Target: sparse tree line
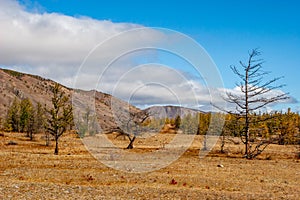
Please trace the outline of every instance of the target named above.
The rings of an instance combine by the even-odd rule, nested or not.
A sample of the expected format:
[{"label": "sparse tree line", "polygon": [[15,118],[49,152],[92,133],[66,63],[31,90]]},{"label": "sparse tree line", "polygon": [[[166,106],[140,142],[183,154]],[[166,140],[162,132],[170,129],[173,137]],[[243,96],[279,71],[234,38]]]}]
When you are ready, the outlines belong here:
[{"label": "sparse tree line", "polygon": [[26,133],[29,138],[30,136],[30,140],[33,140],[34,134],[39,133],[44,131],[45,121],[45,113],[44,109],[40,103],[37,103],[36,107],[33,104],[28,98],[21,100],[17,100],[19,99],[15,98],[8,110],[4,123],[4,130],[8,132],[17,132]]},{"label": "sparse tree line", "polygon": [[[272,142],[281,145],[292,145],[299,144],[300,140],[300,117],[299,113],[292,112],[290,108],[285,112],[278,112],[278,111],[267,113],[256,113],[249,115],[252,121],[252,125],[250,129],[250,141],[265,139],[272,139]],[[148,126],[153,129],[158,130],[162,128],[165,124],[169,124],[173,127],[181,130],[183,134],[189,134],[206,135],[209,128],[212,115],[216,115],[216,116],[221,118],[225,118],[225,122],[221,133],[217,133],[221,136],[236,137],[241,137],[244,131],[245,118],[236,114],[208,113],[198,113],[198,115],[191,115],[189,114],[183,117],[178,116],[174,118],[151,119],[151,120]]]},{"label": "sparse tree line", "polygon": [[[210,130],[210,134],[215,133],[220,137],[221,142],[220,146],[220,150],[223,154],[226,142],[240,143],[239,141],[243,142],[245,144],[244,138],[245,128],[245,119],[241,115],[226,113],[198,113],[198,115],[191,115],[189,114],[183,117],[178,116],[175,118],[152,119],[148,125],[152,130],[162,130],[168,125],[177,131],[175,133],[202,135],[207,136],[209,128]],[[288,145],[298,145],[300,149],[300,117],[299,113],[292,112],[290,108],[285,112],[255,113],[249,115],[249,119],[251,119],[248,137],[248,143],[251,148],[248,158],[245,151],[245,157],[249,159],[255,158],[257,156],[262,153],[269,144]],[[214,126],[210,126],[212,115],[216,118],[225,119],[225,122],[222,131],[214,130]],[[204,136],[203,149],[206,149],[206,139]],[[234,138],[240,138],[240,140],[235,140]],[[298,156],[300,158],[300,152]]]},{"label": "sparse tree line", "polygon": [[73,122],[73,118],[72,107],[69,101],[69,97],[65,95],[64,92],[59,84],[55,84],[51,89],[53,96],[51,100],[52,104],[49,108],[46,105],[42,106],[41,102],[34,105],[29,98],[19,100],[15,98],[8,110],[6,117],[3,121],[3,127],[4,131],[11,132],[19,132],[24,133],[32,140],[34,139],[34,135],[38,133],[45,133],[46,143],[47,147],[49,145],[50,135],[52,135],[55,141],[55,149],[54,153],[58,155],[58,147],[59,139],[66,131],[72,127]]}]

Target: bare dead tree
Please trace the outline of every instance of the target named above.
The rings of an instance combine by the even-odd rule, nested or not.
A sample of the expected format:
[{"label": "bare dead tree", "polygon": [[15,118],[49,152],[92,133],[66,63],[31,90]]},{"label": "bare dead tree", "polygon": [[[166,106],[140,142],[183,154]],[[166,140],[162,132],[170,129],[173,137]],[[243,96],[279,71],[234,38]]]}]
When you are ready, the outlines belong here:
[{"label": "bare dead tree", "polygon": [[135,112],[131,112],[127,111],[125,116],[121,115],[125,113],[117,113],[119,120],[120,118],[119,126],[108,131],[111,132],[116,132],[119,134],[115,137],[125,136],[129,139],[129,143],[126,149],[133,149],[133,144],[137,136],[142,133],[145,126],[144,127],[144,123],[150,116],[150,114],[145,111],[141,110],[143,111]]},{"label": "bare dead tree", "polygon": [[282,88],[285,85],[278,85],[274,86],[274,83],[284,77],[280,77],[274,78],[265,82],[263,78],[271,72],[262,71],[262,65],[264,61],[258,57],[262,54],[256,49],[253,49],[249,54],[248,62],[246,64],[240,61],[241,69],[240,71],[236,66],[231,66],[232,71],[238,76],[241,81],[235,85],[240,89],[241,93],[237,93],[227,92],[224,98],[227,102],[235,105],[235,111],[229,110],[219,109],[231,114],[237,114],[244,119],[244,123],[242,132],[240,135],[241,139],[245,146],[245,157],[248,159],[252,159],[259,155],[271,142],[270,140],[264,139],[255,144],[253,136],[250,133],[251,124],[255,122],[251,118],[251,114],[252,114],[269,105],[289,98],[288,93],[272,93],[272,91]]}]

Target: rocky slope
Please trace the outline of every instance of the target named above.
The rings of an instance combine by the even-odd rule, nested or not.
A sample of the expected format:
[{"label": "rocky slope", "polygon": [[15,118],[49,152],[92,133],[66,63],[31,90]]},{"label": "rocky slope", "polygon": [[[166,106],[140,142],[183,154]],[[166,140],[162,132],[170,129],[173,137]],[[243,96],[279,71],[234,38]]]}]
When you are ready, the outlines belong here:
[{"label": "rocky slope", "polygon": [[[9,107],[15,98],[20,100],[28,98],[35,104],[39,102],[43,105],[50,107],[52,95],[51,88],[55,83],[54,81],[37,76],[0,68],[0,118],[4,119]],[[62,86],[65,93],[70,97],[70,101],[73,100],[75,106],[74,113],[75,118],[81,113],[85,111],[88,108],[95,112],[102,131],[118,126],[116,120],[119,116],[115,112],[121,110],[125,111],[129,110],[131,112],[138,112],[139,109],[121,100],[111,96],[111,95],[96,91],[90,91],[76,90]]]}]

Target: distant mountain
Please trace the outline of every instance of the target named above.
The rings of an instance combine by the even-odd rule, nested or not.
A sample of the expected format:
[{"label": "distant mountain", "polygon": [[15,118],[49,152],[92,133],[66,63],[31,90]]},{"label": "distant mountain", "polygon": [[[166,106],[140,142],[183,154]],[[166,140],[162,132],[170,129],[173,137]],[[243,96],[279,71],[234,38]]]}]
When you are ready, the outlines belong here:
[{"label": "distant mountain", "polygon": [[202,111],[197,110],[178,106],[174,106],[168,105],[170,106],[153,106],[146,109],[144,110],[147,111],[152,116],[156,118],[174,118],[179,115],[179,116],[183,117],[189,114],[194,115]]},{"label": "distant mountain", "polygon": [[[39,76],[22,73],[15,71],[4,69],[0,69],[0,118],[4,119],[6,115],[8,109],[11,104],[15,98],[20,100],[28,98],[36,105],[39,101],[42,105],[51,106],[51,101],[52,95],[51,88],[55,83],[54,81],[47,79],[43,78]],[[65,91],[66,95],[70,96],[70,100],[72,100],[72,94],[79,94],[81,95],[76,95],[78,98],[73,99],[76,106],[74,114],[77,115],[78,112],[84,110],[87,106],[88,102],[91,109],[96,113],[97,119],[103,131],[107,129],[113,128],[118,126],[116,119],[122,118],[121,116],[117,116],[114,111],[125,110],[129,110],[132,114],[141,110],[119,99],[108,94],[92,90],[92,91],[75,90],[64,86],[62,86],[64,91]]]}]

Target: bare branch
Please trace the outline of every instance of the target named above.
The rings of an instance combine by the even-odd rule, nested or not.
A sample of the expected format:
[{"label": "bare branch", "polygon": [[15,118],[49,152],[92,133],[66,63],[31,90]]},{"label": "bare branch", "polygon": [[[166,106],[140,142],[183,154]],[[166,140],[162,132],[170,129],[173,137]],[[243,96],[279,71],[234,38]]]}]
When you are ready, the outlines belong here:
[{"label": "bare branch", "polygon": [[[235,112],[231,110],[224,111],[231,114],[237,113],[244,118],[245,122],[243,130],[240,136],[242,141],[245,145],[245,153],[246,157],[252,159],[258,155],[268,146],[269,142],[268,140],[258,143],[253,150],[250,140],[250,125],[254,123],[251,119],[251,113],[254,113],[267,106],[271,104],[285,100],[289,98],[288,93],[278,94],[272,94],[271,92],[275,90],[283,87],[284,85],[273,86],[273,84],[284,77],[279,77],[263,82],[264,76],[270,73],[262,70],[263,60],[258,57],[262,54],[256,49],[252,49],[254,50],[247,52],[249,53],[249,57],[247,61],[247,65],[240,61],[241,68],[244,70],[243,73],[234,66],[229,67],[232,69],[233,73],[237,75],[241,80],[240,84],[236,84],[240,89],[242,94],[238,95],[228,92],[226,94],[225,100],[229,103],[236,105]],[[225,110],[223,108],[219,108],[215,105],[213,106],[223,111]]]}]

